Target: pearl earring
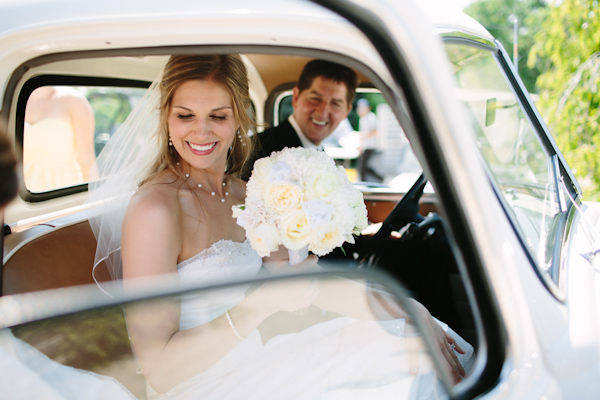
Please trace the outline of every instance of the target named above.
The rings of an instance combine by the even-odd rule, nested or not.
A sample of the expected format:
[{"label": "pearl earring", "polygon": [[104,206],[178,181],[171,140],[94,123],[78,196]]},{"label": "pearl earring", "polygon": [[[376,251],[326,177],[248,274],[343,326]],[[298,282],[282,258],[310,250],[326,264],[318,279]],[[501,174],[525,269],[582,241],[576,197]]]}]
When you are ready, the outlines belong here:
[{"label": "pearl earring", "polygon": [[169,146],[173,146],[173,144],[170,135],[169,138],[168,144]]},{"label": "pearl earring", "polygon": [[246,144],[243,139],[239,128],[237,130],[237,135],[241,144],[244,146],[246,146]]}]

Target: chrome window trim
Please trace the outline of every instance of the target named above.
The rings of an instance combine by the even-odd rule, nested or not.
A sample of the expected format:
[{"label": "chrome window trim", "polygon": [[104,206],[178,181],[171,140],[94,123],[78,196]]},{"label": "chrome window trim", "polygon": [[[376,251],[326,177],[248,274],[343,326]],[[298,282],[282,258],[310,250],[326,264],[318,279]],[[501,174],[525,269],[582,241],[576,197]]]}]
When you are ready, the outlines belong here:
[{"label": "chrome window trim", "polygon": [[488,39],[469,33],[462,31],[453,30],[447,29],[438,29],[437,31],[438,35],[444,40],[449,39],[458,39],[471,41],[487,47],[494,48],[498,48],[493,40]]}]

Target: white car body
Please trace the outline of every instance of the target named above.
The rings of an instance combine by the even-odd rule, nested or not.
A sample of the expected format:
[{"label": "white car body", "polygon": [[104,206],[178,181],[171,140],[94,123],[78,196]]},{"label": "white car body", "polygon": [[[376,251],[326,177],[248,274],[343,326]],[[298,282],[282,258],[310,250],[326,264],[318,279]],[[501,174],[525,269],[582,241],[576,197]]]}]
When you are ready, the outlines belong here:
[{"label": "white car body", "polygon": [[[439,38],[460,30],[490,43],[494,40],[485,29],[465,15],[419,5],[412,1],[365,1],[330,2],[353,11],[359,10],[393,41],[397,54],[386,54],[391,57],[400,56],[411,76],[404,76],[419,95],[419,107],[436,139],[428,144],[441,150],[436,171],[443,170],[448,181],[442,184],[440,175],[430,174],[434,186],[447,185],[453,204],[459,204],[464,214],[459,217],[470,237],[453,237],[472,246],[466,265],[477,258],[482,281],[477,283],[488,296],[500,325],[496,333],[504,344],[502,366],[496,382],[477,394],[480,399],[576,399],[595,398],[600,390],[600,259],[592,256],[589,261],[580,254],[597,251],[600,228],[600,205],[584,203],[580,205],[582,212],[574,211],[561,262],[564,267],[558,283],[549,283],[540,278],[492,187],[475,143],[473,129],[463,108],[457,100],[449,66]],[[377,76],[383,86],[400,101],[404,100],[396,78],[375,46],[363,32],[342,17],[313,3],[302,1],[243,1],[205,2],[177,0],[171,2],[106,0],[94,3],[68,0],[40,1],[14,1],[0,2],[0,92],[3,98],[1,116],[6,118],[9,135],[13,141],[17,118],[15,108],[5,108],[16,103],[22,85],[31,77],[52,72],[55,65],[61,73],[61,63],[68,63],[74,75],[95,73],[86,64],[77,72],[77,63],[57,57],[56,63],[46,63],[53,57],[72,54],[74,59],[82,54],[133,54],[140,49],[169,49],[182,46],[231,46],[231,51],[254,46],[278,48],[304,49],[307,54],[335,54],[354,61],[353,67],[368,66],[367,74]],[[38,222],[70,211],[81,211],[87,192],[31,203],[18,196],[6,209],[4,219],[15,231],[24,230]],[[411,121],[405,119],[403,126],[416,154],[427,171],[428,151]],[[481,356],[471,377],[457,387],[457,393],[476,384],[489,360]],[[132,72],[120,65],[114,65],[114,76],[122,78],[140,78],[139,65],[145,61],[132,59]],[[252,94],[258,105],[268,97],[264,85],[255,84]],[[143,78],[152,81],[157,71],[151,64]],[[98,65],[98,70],[106,76],[112,66]],[[477,321],[478,334],[484,337],[485,324]],[[595,232],[597,243],[591,243],[586,228]],[[476,296],[472,290],[469,294],[473,308],[477,308]]]}]

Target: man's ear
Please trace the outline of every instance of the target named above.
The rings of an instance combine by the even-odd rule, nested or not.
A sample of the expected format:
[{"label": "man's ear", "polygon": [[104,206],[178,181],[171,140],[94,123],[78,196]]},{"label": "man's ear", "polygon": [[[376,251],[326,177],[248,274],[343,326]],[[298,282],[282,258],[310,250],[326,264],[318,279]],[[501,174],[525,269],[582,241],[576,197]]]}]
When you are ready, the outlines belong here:
[{"label": "man's ear", "polygon": [[299,88],[296,85],[293,89],[292,98],[292,106],[295,110],[296,108],[296,106],[300,92]]},{"label": "man's ear", "polygon": [[346,112],[346,116],[347,118],[349,114],[353,107],[352,104],[352,103],[351,101],[348,107],[347,114]]}]

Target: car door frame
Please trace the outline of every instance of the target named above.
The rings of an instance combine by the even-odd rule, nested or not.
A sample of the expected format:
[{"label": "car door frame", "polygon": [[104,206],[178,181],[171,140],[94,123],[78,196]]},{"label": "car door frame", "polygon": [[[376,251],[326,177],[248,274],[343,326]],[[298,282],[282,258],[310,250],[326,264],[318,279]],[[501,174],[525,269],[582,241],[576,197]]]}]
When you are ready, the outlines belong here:
[{"label": "car door frame", "polygon": [[[409,129],[407,133],[413,145],[413,139],[417,139],[418,146],[415,150],[425,161],[422,165],[425,171],[434,181],[437,194],[442,201],[454,245],[453,250],[459,262],[459,267],[471,282],[473,295],[480,313],[479,317],[484,327],[483,331],[485,344],[479,348],[486,362],[478,372],[479,376],[474,384],[452,394],[459,398],[472,398],[494,387],[500,379],[506,357],[507,336],[497,305],[493,299],[493,292],[485,275],[485,258],[475,244],[481,239],[474,236],[474,232],[469,229],[469,217],[453,185],[455,180],[444,161],[446,157],[443,152],[437,136],[436,123],[432,121],[426,100],[419,93],[420,83],[412,79],[414,71],[391,31],[380,9],[372,7],[368,9],[355,2],[341,2],[334,0],[310,0],[339,14],[355,25],[374,44],[390,73],[395,80],[396,88],[400,90],[410,106],[410,115],[414,128],[412,137]],[[424,36],[422,45],[436,47]],[[392,104],[392,108],[399,118],[402,111]]]}]

